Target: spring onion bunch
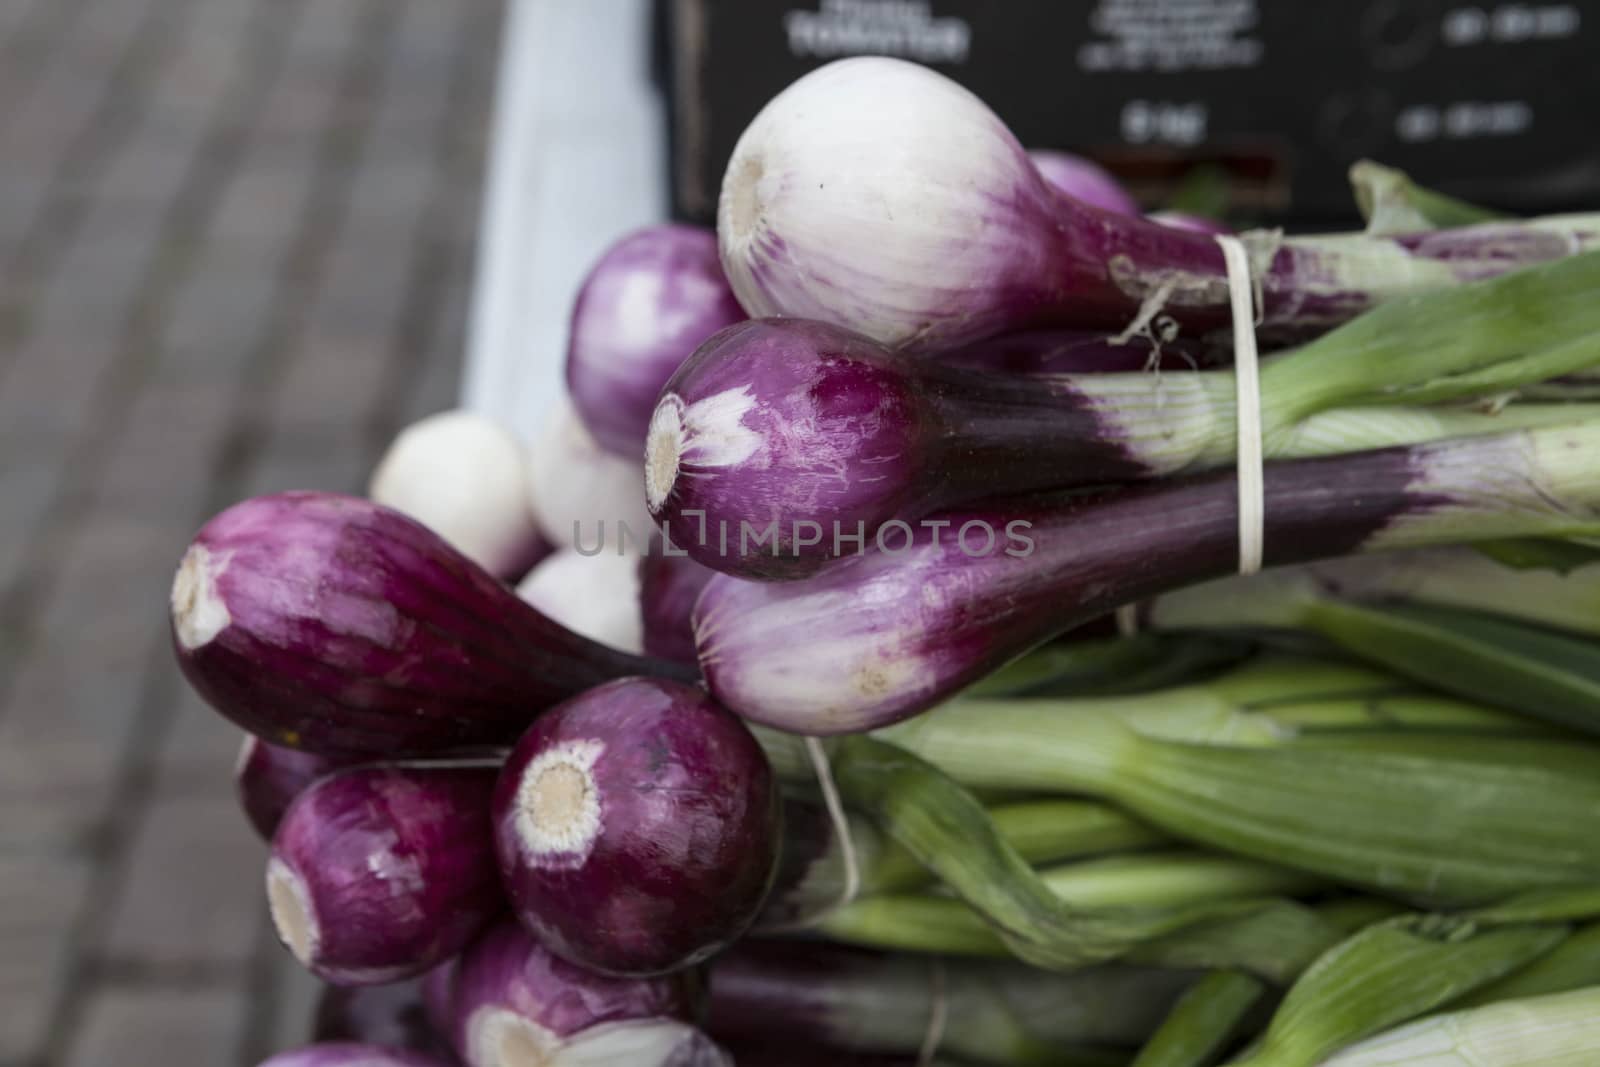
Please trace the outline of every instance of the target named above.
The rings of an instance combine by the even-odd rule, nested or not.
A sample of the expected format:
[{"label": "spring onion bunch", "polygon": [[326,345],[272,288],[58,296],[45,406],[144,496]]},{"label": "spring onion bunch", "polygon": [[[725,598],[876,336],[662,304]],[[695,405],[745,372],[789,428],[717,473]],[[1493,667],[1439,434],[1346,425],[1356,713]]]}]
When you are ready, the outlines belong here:
[{"label": "spring onion bunch", "polygon": [[[567,366],[571,395],[531,450],[473,414],[426,419],[396,440],[363,498],[283,493],[227,507],[183,551],[167,608],[183,676],[223,715],[250,732],[235,777],[249,823],[270,841],[265,907],[287,952],[324,983],[310,1046],[268,1062],[286,1067],[716,1067],[800,1064],[1180,1067],[1585,1066],[1600,1056],[1593,995],[1600,982],[1600,591],[1600,408],[1600,216],[1503,220],[1367,163],[1351,175],[1369,228],[1328,238],[1243,233],[1259,326],[1265,573],[1253,575],[1246,430],[1230,310],[1246,279],[1222,270],[1230,242],[1193,223],[1143,217],[1095,172],[1030,158],[982,102],[934,71],[877,57],[828,64],[771,101],[737,144],[715,233],[672,225],[632,233],[593,266],[574,310]],[[515,590],[543,539],[559,547]]]}]

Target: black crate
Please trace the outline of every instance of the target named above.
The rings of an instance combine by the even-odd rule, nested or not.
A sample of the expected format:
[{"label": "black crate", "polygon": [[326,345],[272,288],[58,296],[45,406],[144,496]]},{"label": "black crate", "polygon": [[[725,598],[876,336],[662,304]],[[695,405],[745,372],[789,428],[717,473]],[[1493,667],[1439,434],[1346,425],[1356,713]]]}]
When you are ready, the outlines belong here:
[{"label": "black crate", "polygon": [[1311,226],[1349,221],[1354,211],[1345,176],[1349,164],[1365,156],[1407,170],[1426,185],[1509,212],[1527,214],[1576,209],[1600,201],[1600,61],[1600,2],[1465,3],[1448,0],[664,0],[662,27],[671,113],[674,211],[684,220],[711,220],[722,172],[738,136],[765,101],[807,70],[845,54],[891,54],[927,63],[966,84],[991,104],[1027,146],[1074,150],[1106,163],[1148,207],[1161,206],[1197,164],[1213,164],[1228,176],[1232,211],[1244,216]]}]

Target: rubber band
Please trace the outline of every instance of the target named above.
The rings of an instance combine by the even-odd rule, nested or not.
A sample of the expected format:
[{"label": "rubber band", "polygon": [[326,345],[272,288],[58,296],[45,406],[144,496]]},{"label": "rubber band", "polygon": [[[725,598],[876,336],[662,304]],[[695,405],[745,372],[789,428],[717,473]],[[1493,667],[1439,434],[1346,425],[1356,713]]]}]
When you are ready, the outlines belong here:
[{"label": "rubber band", "polygon": [[1236,392],[1239,573],[1247,576],[1262,570],[1264,551],[1265,492],[1258,348],[1255,332],[1254,281],[1246,246],[1231,234],[1214,236],[1223,253],[1229,289],[1234,343]]},{"label": "rubber band", "polygon": [[820,787],[825,807],[841,846],[844,869],[844,885],[836,908],[842,908],[855,900],[860,888],[860,869],[847,817],[833,776],[829,759],[822,742],[817,737],[806,737],[805,745]]},{"label": "rubber band", "polygon": [[1128,603],[1117,608],[1114,613],[1114,618],[1119,637],[1131,637],[1137,635],[1140,629],[1139,620],[1139,603]]},{"label": "rubber band", "polygon": [[932,1001],[930,1007],[929,1025],[918,1053],[917,1067],[930,1067],[943,1040],[948,1020],[948,1003],[945,968],[942,960],[936,958],[931,962],[930,981],[932,988]]}]

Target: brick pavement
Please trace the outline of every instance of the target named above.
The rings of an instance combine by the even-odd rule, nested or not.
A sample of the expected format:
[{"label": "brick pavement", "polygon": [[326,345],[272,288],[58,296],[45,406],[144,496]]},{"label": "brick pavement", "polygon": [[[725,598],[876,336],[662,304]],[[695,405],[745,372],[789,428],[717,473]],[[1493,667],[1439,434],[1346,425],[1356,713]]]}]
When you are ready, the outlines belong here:
[{"label": "brick pavement", "polygon": [[118,1067],[147,1063],[247,1065],[302,1035],[314,985],[296,973],[268,932],[259,892],[262,851],[234,807],[229,774],[239,735],[189,695],[169,663],[162,605],[171,569],[193,529],[215,509],[245,494],[289,487],[357,489],[380,447],[404,420],[452,404],[458,375],[486,121],[502,7],[492,0],[0,0],[0,1067]]}]

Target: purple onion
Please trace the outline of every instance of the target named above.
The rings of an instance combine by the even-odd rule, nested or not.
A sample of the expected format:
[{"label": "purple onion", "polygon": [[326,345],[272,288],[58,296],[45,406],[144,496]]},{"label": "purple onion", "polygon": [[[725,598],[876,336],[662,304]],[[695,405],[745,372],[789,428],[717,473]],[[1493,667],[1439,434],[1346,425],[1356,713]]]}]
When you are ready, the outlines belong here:
[{"label": "purple onion", "polygon": [[512,591],[413,519],[368,501],[332,494],[296,492],[255,498],[229,508],[204,525],[185,555],[173,583],[171,607],[174,647],[185,676],[204,698],[233,722],[277,744],[330,754],[431,755],[459,747],[510,744],[543,708],[616,676],[660,673],[687,675],[682,667],[620,653],[572,633],[520,601]]},{"label": "purple onion", "polygon": [[1151,470],[1127,438],[1069,383],[980,374],[898,354],[841,328],[802,320],[752,320],[730,327],[712,338],[672,377],[656,411],[646,458],[647,504],[691,558],[718,571],[750,578],[795,579],[814,572],[827,560],[861,552],[892,520],[913,520],[964,500],[1066,485],[1107,483],[1167,472]]},{"label": "purple onion", "polygon": [[1172,211],[1151,213],[1147,218],[1164,226],[1209,235],[1226,234],[1234,232],[1227,224],[1213,218],[1184,212]]},{"label": "purple onion", "polygon": [[[875,551],[796,583],[747,582],[721,575],[709,582],[696,607],[695,626],[706,684],[720,703],[749,719],[795,733],[830,734],[876,728],[931,707],[1043,641],[1118,606],[1233,572],[1238,564],[1238,489],[1233,471],[1135,488],[1011,503],[937,517],[942,526],[907,532]],[[1520,536],[1584,536],[1600,527],[1600,484],[1593,476],[1593,456],[1600,453],[1600,426],[1570,426],[1265,466],[1265,559],[1271,565],[1395,548]]]},{"label": "purple onion", "polygon": [[646,557],[639,562],[639,598],[643,629],[643,648],[647,655],[676,662],[695,663],[696,659],[692,621],[694,603],[715,572],[690,558],[675,552],[671,554],[657,553]]},{"label": "purple onion", "polygon": [[279,1054],[262,1063],[259,1067],[452,1067],[450,1061],[416,1051],[386,1047],[378,1045],[339,1042],[318,1044]]},{"label": "purple onion", "polygon": [[[1229,293],[1222,250],[1212,237],[1114,213],[1061,195],[1046,182],[1003,122],[969,90],[926,66],[884,57],[857,57],[830,63],[803,76],[768,103],[739,138],[722,182],[717,227],[723,268],[748,315],[782,315],[831,321],[894,347],[931,353],[1009,331],[1048,326],[1121,330],[1143,310],[1163,313],[1191,336],[1230,324]],[[1349,319],[1385,300],[1441,288],[1600,246],[1600,219],[1575,216],[1530,222],[1507,222],[1414,234],[1287,238],[1266,231],[1245,236],[1258,270],[1264,334],[1305,336]]]},{"label": "purple onion", "polygon": [[353,768],[320,780],[293,802],[275,836],[266,878],[269,900],[278,935],[303,966],[328,982],[343,985],[383,984],[421,975],[459,953],[504,907],[495,865],[488,811],[498,768],[484,765],[420,765]]},{"label": "purple onion", "polygon": [[1076,200],[1116,214],[1135,216],[1139,214],[1138,204],[1110,172],[1097,163],[1083,157],[1062,151],[1035,149],[1028,153],[1040,176],[1052,187]]},{"label": "purple onion", "polygon": [[596,1028],[632,1024],[650,1029],[639,1031],[671,1047],[699,1014],[703,1000],[703,981],[695,971],[654,978],[620,978],[601,975],[561,960],[513,922],[499,924],[473,944],[462,957],[456,981],[455,1016],[451,1035],[459,1055],[472,1067],[540,1067],[548,1056]]},{"label": "purple onion", "polygon": [[235,787],[241,806],[252,826],[264,840],[270,840],[283,816],[295,798],[315,781],[345,766],[348,761],[272,745],[252,735],[246,735],[235,768]]},{"label": "purple onion", "polygon": [[572,317],[566,372],[573,405],[596,440],[609,451],[633,459],[642,454],[649,419],[662,385],[694,348],[719,329],[745,317],[721,270],[714,232],[696,227],[666,223],[637,230],[611,247],[592,268],[579,292]]},{"label": "purple onion", "polygon": [[318,1001],[313,1029],[313,1040],[320,1042],[352,1042],[418,1051],[454,1059],[447,1038],[448,1031],[437,1029],[430,1020],[423,996],[423,978],[398,983],[361,987],[327,987]]},{"label": "purple onion", "polygon": [[494,793],[495,841],[503,878],[520,920],[560,957],[608,974],[658,974],[695,965],[739,936],[753,920],[775,878],[782,814],[775,780],[760,747],[744,724],[691,686],[643,678],[618,680],[572,699],[543,715],[514,748]]}]

